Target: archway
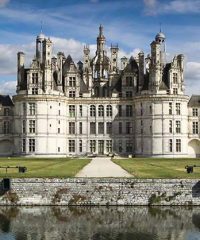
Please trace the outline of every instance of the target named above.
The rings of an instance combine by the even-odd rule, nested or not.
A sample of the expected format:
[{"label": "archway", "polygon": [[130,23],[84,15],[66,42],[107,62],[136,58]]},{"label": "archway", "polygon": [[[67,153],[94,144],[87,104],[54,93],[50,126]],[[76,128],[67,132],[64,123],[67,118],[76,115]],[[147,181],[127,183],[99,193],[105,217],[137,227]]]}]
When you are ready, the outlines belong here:
[{"label": "archway", "polygon": [[196,139],[194,139],[190,141],[188,145],[188,153],[190,157],[200,157],[200,140]]}]

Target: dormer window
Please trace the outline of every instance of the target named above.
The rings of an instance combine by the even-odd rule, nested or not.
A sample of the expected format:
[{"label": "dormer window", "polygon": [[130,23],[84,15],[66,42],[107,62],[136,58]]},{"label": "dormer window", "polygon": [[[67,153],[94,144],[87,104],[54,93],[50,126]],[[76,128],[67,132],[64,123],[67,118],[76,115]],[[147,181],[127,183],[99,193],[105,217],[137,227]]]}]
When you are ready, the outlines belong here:
[{"label": "dormer window", "polygon": [[75,87],[76,85],[76,78],[74,77],[69,77],[69,87]]},{"label": "dormer window", "polygon": [[178,74],[177,73],[173,73],[173,84],[177,84],[178,82]]},{"label": "dormer window", "polygon": [[38,73],[32,73],[32,84],[38,84]]}]

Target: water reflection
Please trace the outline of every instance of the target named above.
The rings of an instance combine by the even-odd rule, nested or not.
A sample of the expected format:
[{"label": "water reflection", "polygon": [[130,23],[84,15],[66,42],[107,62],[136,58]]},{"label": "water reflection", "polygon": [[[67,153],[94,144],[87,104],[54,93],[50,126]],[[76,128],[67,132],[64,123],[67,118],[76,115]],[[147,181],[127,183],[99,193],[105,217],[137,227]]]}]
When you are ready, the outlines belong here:
[{"label": "water reflection", "polygon": [[181,207],[108,207],[110,208],[102,207],[29,207],[21,207],[17,208],[5,207],[0,207],[0,240],[87,240],[195,240],[200,239],[200,207],[187,208]]}]

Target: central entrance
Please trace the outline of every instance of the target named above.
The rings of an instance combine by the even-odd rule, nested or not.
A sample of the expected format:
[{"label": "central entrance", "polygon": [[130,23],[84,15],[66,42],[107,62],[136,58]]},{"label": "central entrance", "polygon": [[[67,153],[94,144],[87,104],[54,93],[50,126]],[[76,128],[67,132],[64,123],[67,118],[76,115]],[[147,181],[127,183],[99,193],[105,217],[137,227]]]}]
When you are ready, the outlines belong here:
[{"label": "central entrance", "polygon": [[104,141],[102,140],[98,140],[98,154],[103,155],[104,153]]}]

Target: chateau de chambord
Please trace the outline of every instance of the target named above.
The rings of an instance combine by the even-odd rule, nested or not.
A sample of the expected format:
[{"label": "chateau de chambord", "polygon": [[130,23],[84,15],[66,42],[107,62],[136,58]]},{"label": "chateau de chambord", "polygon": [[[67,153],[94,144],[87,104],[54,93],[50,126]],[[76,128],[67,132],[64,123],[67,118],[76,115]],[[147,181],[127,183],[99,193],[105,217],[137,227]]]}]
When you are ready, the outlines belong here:
[{"label": "chateau de chambord", "polygon": [[104,35],[103,26],[100,25],[97,38],[96,53],[93,57],[88,46],[83,46],[83,60],[76,63],[71,56],[59,51],[55,57],[52,52],[52,41],[41,33],[36,39],[36,53],[29,68],[25,67],[25,55],[22,51],[17,54],[17,84],[16,95],[11,98],[10,96],[0,95],[0,155],[9,156],[70,156],[115,154],[124,156],[163,157],[200,157],[200,96],[194,95],[190,98],[185,94],[184,67],[184,56],[181,54],[174,56],[171,62],[166,62],[165,35],[160,31],[150,45],[150,53],[146,57],[143,52],[139,52],[138,57],[124,58],[119,59],[119,49],[117,45],[112,45],[107,53],[105,45],[106,39]]}]

